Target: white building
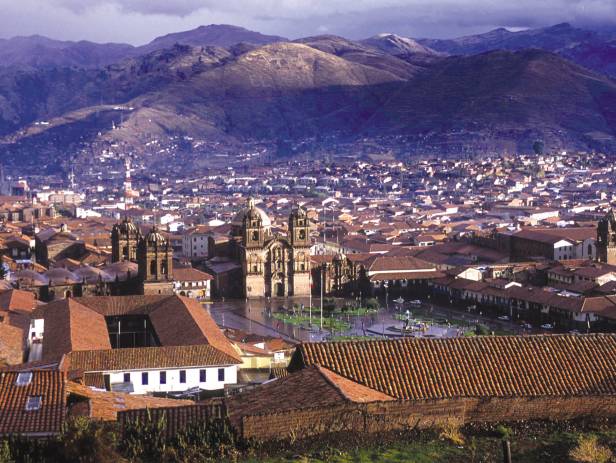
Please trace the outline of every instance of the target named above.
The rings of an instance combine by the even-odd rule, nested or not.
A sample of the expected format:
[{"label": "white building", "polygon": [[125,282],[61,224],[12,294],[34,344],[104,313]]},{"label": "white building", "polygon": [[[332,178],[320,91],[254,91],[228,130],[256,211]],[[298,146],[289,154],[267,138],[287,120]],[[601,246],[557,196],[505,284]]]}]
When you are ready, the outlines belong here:
[{"label": "white building", "polygon": [[182,255],[187,258],[192,259],[208,258],[208,239],[211,233],[209,227],[198,226],[187,230],[182,237]]},{"label": "white building", "polygon": [[221,390],[226,384],[236,384],[239,360],[224,353],[209,345],[191,345],[187,346],[175,346],[113,349],[93,351],[73,351],[65,357],[71,369],[82,370],[86,376],[100,376],[106,389],[114,391],[121,391],[142,394],[157,392],[179,392],[195,388],[206,390]]}]

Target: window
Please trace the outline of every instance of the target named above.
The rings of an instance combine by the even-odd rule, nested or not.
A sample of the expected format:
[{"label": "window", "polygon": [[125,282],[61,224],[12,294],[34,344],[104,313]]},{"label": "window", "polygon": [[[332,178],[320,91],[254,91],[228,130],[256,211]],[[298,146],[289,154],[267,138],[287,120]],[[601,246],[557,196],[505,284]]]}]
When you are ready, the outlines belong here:
[{"label": "window", "polygon": [[160,384],[166,384],[166,373],[165,371],[161,371],[159,380]]},{"label": "window", "polygon": [[180,383],[186,383],[186,371],[184,370],[180,370]]},{"label": "window", "polygon": [[206,382],[206,371],[205,369],[201,369],[199,372],[199,376],[201,384]]},{"label": "window", "polygon": [[18,386],[24,386],[29,385],[32,379],[32,372],[20,372],[17,377],[16,384]]},{"label": "window", "polygon": [[218,381],[224,381],[225,379],[225,369],[223,368],[219,368],[218,371]]},{"label": "window", "polygon": [[128,373],[124,373],[123,378],[123,382],[126,383],[130,382],[130,374]]},{"label": "window", "polygon": [[26,405],[25,407],[26,411],[34,411],[39,410],[41,406],[42,398],[41,396],[28,396],[27,398]]},{"label": "window", "polygon": [[148,383],[149,377],[148,372],[142,372],[141,377],[142,386],[143,385],[148,385]]}]

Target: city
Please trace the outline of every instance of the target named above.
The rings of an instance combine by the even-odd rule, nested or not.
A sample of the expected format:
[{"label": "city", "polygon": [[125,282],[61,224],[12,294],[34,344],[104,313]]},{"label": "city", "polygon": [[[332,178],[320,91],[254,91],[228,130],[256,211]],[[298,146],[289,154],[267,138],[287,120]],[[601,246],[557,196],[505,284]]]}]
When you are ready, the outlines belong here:
[{"label": "city", "polygon": [[[98,43],[106,51],[77,53],[76,42],[47,43],[36,37],[0,38],[0,57],[20,40],[34,40],[21,59],[34,59],[45,45],[48,61],[22,63],[8,52],[0,74],[15,72],[66,73],[63,91],[74,91],[80,106],[33,114],[0,130],[0,462],[77,461],[229,461],[250,462],[335,461],[610,462],[616,451],[616,256],[616,130],[608,110],[613,69],[573,53],[581,37],[596,46],[616,40],[604,30],[585,31],[563,24],[540,28],[503,29],[455,39],[414,39],[384,34],[353,41],[328,34],[291,40],[230,26],[213,25],[160,37],[145,45]],[[468,110],[481,100],[472,92],[465,111],[472,122],[406,129],[409,104],[402,82],[421,85],[444,74],[465,75],[463,61],[505,51],[533,55],[527,69],[536,70],[538,49],[576,69],[591,81],[604,122],[577,106],[585,129],[572,128],[565,117],[541,133],[525,129],[519,112],[499,126]],[[284,86],[306,71],[316,87]],[[181,94],[200,108],[163,106]],[[517,92],[497,94],[510,108],[519,103]],[[498,58],[485,69],[498,77],[503,65]],[[0,79],[0,110],[11,84]],[[235,132],[243,124],[254,126],[244,139]],[[254,77],[251,65],[275,67]],[[111,88],[115,101],[95,98]],[[343,85],[335,79],[342,73],[355,79]],[[155,94],[141,91],[144,84],[159,86]],[[293,125],[306,121],[305,134]],[[394,119],[400,127],[382,128]],[[76,81],[89,95],[79,95]],[[568,46],[556,48],[565,35]]]}]

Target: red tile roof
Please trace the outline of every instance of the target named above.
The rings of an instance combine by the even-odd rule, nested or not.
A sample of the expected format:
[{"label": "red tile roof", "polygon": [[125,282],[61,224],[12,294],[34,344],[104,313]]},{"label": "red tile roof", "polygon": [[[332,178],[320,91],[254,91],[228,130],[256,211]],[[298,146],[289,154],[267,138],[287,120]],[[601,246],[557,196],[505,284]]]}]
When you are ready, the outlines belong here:
[{"label": "red tile roof", "polygon": [[89,417],[109,421],[115,421],[117,418],[117,413],[121,411],[140,409],[146,408],[150,409],[164,407],[177,407],[191,405],[195,404],[192,401],[161,398],[140,395],[136,395],[116,392],[98,391],[93,390],[89,387],[70,381],[66,382],[66,390],[70,395],[87,400],[87,412]]},{"label": "red tile roof", "polygon": [[226,402],[230,417],[234,417],[267,413],[272,413],[295,409],[332,406],[346,402],[368,402],[393,400],[393,397],[344,378],[333,372],[319,366],[311,366],[302,370],[284,377],[265,383],[253,389],[229,398]]},{"label": "red tile roof", "polygon": [[312,365],[320,365],[346,378],[368,387],[400,399],[433,399],[459,397],[557,396],[597,394],[616,395],[616,334],[593,334],[589,335],[512,336],[440,339],[409,338],[397,340],[362,341],[300,344],[289,366],[291,372]]},{"label": "red tile roof", "polygon": [[205,308],[198,302],[192,299],[178,296],[152,295],[154,296],[116,296],[72,298],[54,302],[39,310],[45,315],[45,338],[43,344],[43,359],[48,360],[59,360],[62,354],[79,350],[102,350],[111,349],[105,316],[117,316],[133,314],[147,315],[161,344],[167,346],[209,344],[227,355],[239,359],[238,353],[216,324]]},{"label": "red tile roof", "polygon": [[231,365],[241,363],[239,360],[224,353],[210,345],[203,344],[199,345],[131,348],[79,351],[74,351],[66,355],[62,363],[62,368],[87,372],[120,371],[146,369],[173,368]]},{"label": "red tile roof", "polygon": [[[17,386],[16,382],[19,372],[6,372],[0,373],[0,434],[51,434],[59,432],[63,423],[66,414],[65,375],[57,371],[33,371],[31,383],[23,386]],[[37,410],[26,411],[26,404],[29,397],[41,396],[41,407]]]}]

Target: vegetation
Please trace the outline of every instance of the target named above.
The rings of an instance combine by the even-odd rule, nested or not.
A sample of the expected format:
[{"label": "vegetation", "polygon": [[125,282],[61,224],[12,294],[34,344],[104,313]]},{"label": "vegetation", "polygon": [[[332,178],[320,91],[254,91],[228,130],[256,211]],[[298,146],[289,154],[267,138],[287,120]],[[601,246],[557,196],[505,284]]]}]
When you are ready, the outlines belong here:
[{"label": "vegetation", "polygon": [[613,454],[609,447],[599,444],[598,437],[597,435],[584,436],[579,437],[577,446],[571,450],[569,454],[570,458],[576,462],[583,463],[608,463],[613,461]]},{"label": "vegetation", "polygon": [[116,425],[82,418],[69,420],[60,436],[46,440],[29,439],[14,437],[0,442],[0,463],[66,463],[70,462],[91,463],[131,462],[198,463],[221,462],[256,463],[328,462],[339,463],[459,463],[490,463],[502,460],[502,442],[504,438],[510,441],[514,460],[527,463],[605,463],[613,461],[613,453],[616,448],[616,429],[613,422],[525,422],[503,425],[462,426],[456,421],[446,421],[432,430],[413,430],[378,434],[340,433],[300,440],[263,443],[249,442],[240,438],[227,420],[219,419],[191,425],[174,437],[166,437],[164,419],[157,420],[147,416],[146,420],[129,423],[121,432]]}]

